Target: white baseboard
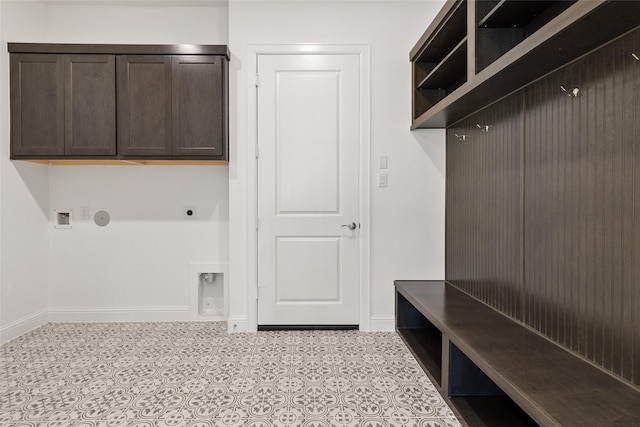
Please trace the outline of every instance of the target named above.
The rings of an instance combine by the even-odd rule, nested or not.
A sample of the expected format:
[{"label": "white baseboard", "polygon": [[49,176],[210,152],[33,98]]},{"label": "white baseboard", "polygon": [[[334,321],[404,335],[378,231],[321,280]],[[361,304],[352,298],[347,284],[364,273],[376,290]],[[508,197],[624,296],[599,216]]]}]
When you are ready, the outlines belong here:
[{"label": "white baseboard", "polygon": [[115,307],[111,308],[95,307],[53,307],[49,309],[49,320],[52,322],[136,322],[159,321],[186,321],[190,319],[190,314],[189,307],[185,306],[161,306],[159,307]]},{"label": "white baseboard", "polygon": [[[370,321],[370,328],[365,332],[382,332],[395,331],[395,316],[371,316]],[[241,332],[254,332],[257,330],[249,326],[247,318],[243,316],[230,316],[228,319],[228,333]]]},{"label": "white baseboard", "polygon": [[44,309],[0,327],[0,344],[6,343],[30,331],[46,324],[49,322],[49,310]]},{"label": "white baseboard", "polygon": [[395,316],[371,316],[370,321],[370,332],[386,332],[395,330]]},{"label": "white baseboard", "polygon": [[257,330],[254,328],[249,327],[247,318],[243,316],[229,316],[228,320],[228,333],[245,332],[254,332]]},{"label": "white baseboard", "polygon": [[[55,307],[43,310],[0,327],[0,344],[5,343],[29,331],[51,322],[134,322],[157,321],[187,321],[191,320],[190,308],[186,306],[165,306],[163,307],[131,307],[109,308],[84,307],[80,308],[74,307]],[[371,316],[370,323],[370,331],[395,331],[395,318],[391,316]],[[228,332],[255,332],[255,328],[250,328],[246,316],[229,316],[228,321]]]}]

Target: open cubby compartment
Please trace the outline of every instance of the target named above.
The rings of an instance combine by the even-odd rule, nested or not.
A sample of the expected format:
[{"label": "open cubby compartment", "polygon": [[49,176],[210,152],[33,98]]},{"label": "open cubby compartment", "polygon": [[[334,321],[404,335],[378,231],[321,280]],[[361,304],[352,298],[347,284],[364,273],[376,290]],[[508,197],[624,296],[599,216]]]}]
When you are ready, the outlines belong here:
[{"label": "open cubby compartment", "polygon": [[396,291],[396,330],[423,369],[439,386],[441,386],[442,370],[442,343],[443,339],[442,332],[435,326],[423,315],[400,293]]},{"label": "open cubby compartment", "polygon": [[442,89],[428,90],[418,89],[414,89],[413,98],[413,119],[415,120],[422,114],[431,108],[447,96],[447,91]]},{"label": "open cubby compartment", "polygon": [[434,63],[414,62],[414,81],[416,85],[414,92],[414,119],[435,105],[462,85],[467,81],[467,39],[465,36],[440,62]]},{"label": "open cubby compartment", "polygon": [[476,1],[476,73],[482,71],[496,60],[548,23],[574,4],[576,0],[549,1],[545,0],[491,0],[491,1]]},{"label": "open cubby compartment", "polygon": [[457,1],[436,28],[429,29],[427,38],[411,58],[413,66],[414,106],[413,112],[414,118],[418,117],[467,81],[467,0]]},{"label": "open cubby compartment", "polygon": [[411,60],[415,62],[426,63],[438,63],[444,59],[467,35],[467,2],[465,0],[458,1],[445,17],[433,31]]},{"label": "open cubby compartment", "polygon": [[448,396],[467,423],[472,426],[508,426],[512,427],[525,426],[537,426],[539,425],[508,396],[476,365],[453,343],[449,341],[448,348],[449,357],[448,364]]},{"label": "open cubby compartment", "polygon": [[417,88],[423,90],[443,89],[450,93],[466,81],[467,59],[467,38],[465,37],[438,63],[417,63],[418,71],[417,75],[419,75],[424,71],[428,71],[423,79],[417,82]]}]

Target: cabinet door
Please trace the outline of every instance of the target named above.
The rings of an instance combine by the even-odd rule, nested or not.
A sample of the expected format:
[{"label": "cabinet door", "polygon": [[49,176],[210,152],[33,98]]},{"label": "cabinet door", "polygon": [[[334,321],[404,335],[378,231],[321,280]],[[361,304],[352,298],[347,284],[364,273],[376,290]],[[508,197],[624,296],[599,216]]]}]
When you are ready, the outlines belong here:
[{"label": "cabinet door", "polygon": [[118,126],[118,153],[124,156],[169,156],[171,152],[171,57],[158,55],[124,55],[117,58],[117,73],[118,79],[117,102]]},{"label": "cabinet door", "polygon": [[64,73],[62,55],[38,54],[12,54],[10,58],[11,100],[11,157],[29,156],[64,155]]},{"label": "cabinet door", "polygon": [[65,155],[116,155],[116,115],[115,60],[115,55],[64,55],[65,73],[65,108],[66,112],[65,123]]},{"label": "cabinet door", "polygon": [[223,58],[214,56],[173,56],[172,61],[172,86],[173,134],[172,155],[179,157],[204,157],[225,159],[227,147],[226,68],[226,62]]}]

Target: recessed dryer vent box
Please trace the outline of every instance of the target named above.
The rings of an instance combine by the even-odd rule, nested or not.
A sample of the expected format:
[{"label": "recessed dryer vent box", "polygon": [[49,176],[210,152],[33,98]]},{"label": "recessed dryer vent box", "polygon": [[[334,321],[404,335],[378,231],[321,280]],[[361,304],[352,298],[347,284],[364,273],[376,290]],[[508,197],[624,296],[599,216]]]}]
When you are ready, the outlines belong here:
[{"label": "recessed dryer vent box", "polygon": [[54,228],[72,228],[72,210],[55,210],[55,223]]},{"label": "recessed dryer vent box", "polygon": [[227,300],[228,296],[228,290],[226,281],[228,277],[228,264],[190,264],[190,286],[190,304],[191,320],[216,321],[223,321],[227,320],[228,314]]},{"label": "recessed dryer vent box", "polygon": [[207,272],[199,273],[198,288],[198,316],[209,316],[217,318],[223,318],[224,314],[224,286],[223,273]]}]

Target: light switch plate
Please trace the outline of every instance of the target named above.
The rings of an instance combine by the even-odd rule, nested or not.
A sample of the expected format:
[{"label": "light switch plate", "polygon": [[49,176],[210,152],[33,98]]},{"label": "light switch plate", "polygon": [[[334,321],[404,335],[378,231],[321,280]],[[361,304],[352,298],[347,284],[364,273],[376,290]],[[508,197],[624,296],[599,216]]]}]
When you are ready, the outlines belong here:
[{"label": "light switch plate", "polygon": [[379,169],[387,169],[388,165],[388,156],[384,155],[381,155],[379,158]]},{"label": "light switch plate", "polygon": [[388,186],[387,177],[388,179],[387,173],[381,173],[378,173],[378,187],[381,188],[385,188]]}]

